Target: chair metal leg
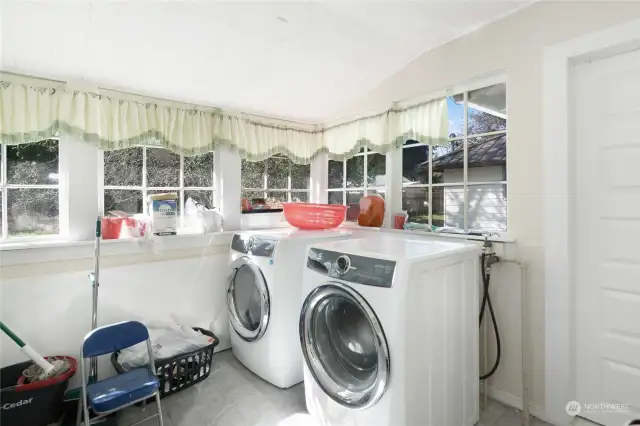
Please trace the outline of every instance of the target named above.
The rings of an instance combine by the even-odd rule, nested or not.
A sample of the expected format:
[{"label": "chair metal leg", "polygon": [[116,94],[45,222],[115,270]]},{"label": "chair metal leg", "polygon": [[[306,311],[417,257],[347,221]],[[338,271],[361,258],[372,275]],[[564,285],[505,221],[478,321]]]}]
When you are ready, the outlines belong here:
[{"label": "chair metal leg", "polygon": [[83,394],[83,402],[84,420],[84,424],[85,426],[89,426],[91,425],[91,421],[89,413],[88,403],[87,398],[85,394]]},{"label": "chair metal leg", "polygon": [[155,397],[157,405],[158,420],[159,426],[163,426],[164,425],[163,421],[163,417],[161,407],[160,396],[160,392],[159,392],[157,393],[156,393]]},{"label": "chair metal leg", "polygon": [[76,426],[80,426],[81,424],[82,414],[83,406],[80,399],[79,399],[77,403],[77,409]]}]

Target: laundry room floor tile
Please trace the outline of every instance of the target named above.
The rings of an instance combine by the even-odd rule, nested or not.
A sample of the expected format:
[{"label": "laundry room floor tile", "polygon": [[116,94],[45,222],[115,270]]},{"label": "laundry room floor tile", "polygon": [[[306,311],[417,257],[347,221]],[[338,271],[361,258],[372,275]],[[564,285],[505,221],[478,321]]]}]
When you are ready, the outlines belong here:
[{"label": "laundry room floor tile", "polygon": [[[241,364],[233,355],[231,349],[214,355],[211,373],[207,380],[166,398],[162,400],[165,426],[317,426],[306,410],[303,385],[299,384],[289,389],[280,389],[259,378]],[[481,413],[480,422],[475,426],[522,426],[522,412],[491,400],[486,409]],[[139,407],[132,407],[119,414],[119,424],[130,424],[156,411],[155,403],[148,405],[144,412]],[[532,419],[531,426],[551,426],[537,419]],[[149,426],[158,424],[155,419],[150,419],[141,426]]]}]

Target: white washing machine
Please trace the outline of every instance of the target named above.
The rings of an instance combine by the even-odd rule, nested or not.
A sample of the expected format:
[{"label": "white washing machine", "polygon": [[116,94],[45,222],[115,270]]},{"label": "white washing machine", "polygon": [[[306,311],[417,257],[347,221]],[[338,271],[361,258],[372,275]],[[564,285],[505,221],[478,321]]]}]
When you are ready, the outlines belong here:
[{"label": "white washing machine", "polygon": [[284,230],[243,232],[235,234],[232,238],[230,260],[230,273],[227,286],[227,305],[229,316],[232,351],[238,360],[256,374],[278,387],[287,388],[302,381],[302,358],[298,335],[298,321],[301,305],[302,277],[307,246],[321,240],[347,238],[352,234],[344,231],[305,231],[288,229]]},{"label": "white washing machine", "polygon": [[304,376],[307,409],[321,426],[473,426],[479,419],[479,360],[478,311],[479,247],[466,243],[414,240],[391,236],[314,244],[309,249],[303,282],[306,295],[299,320],[300,340],[305,361]]}]

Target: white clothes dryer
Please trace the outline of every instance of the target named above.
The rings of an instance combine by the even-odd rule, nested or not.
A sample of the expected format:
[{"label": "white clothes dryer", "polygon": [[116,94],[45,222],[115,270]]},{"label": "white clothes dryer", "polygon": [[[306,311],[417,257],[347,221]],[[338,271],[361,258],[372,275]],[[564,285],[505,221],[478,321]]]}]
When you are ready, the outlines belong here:
[{"label": "white clothes dryer", "polygon": [[299,344],[297,323],[301,306],[302,276],[307,245],[323,240],[348,238],[351,234],[344,231],[302,231],[294,229],[242,232],[234,235],[231,242],[230,271],[227,286],[227,305],[230,323],[230,333],[232,350],[237,359],[254,373],[278,387],[287,388],[302,381],[302,356]]},{"label": "white clothes dryer", "polygon": [[305,361],[304,376],[307,409],[319,424],[326,426],[473,426],[479,419],[478,283],[480,247],[466,243],[421,240],[391,236],[320,243],[309,248],[303,282],[305,294],[299,322],[300,340]]}]

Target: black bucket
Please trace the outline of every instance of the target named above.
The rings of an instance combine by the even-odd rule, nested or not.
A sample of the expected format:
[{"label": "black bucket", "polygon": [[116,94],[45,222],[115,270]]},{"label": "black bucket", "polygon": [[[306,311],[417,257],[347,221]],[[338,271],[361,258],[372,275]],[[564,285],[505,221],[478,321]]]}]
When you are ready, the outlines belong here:
[{"label": "black bucket", "polygon": [[67,356],[73,367],[66,373],[60,376],[30,384],[18,384],[22,375],[22,371],[34,363],[29,361],[5,367],[0,369],[0,425],[5,426],[45,426],[59,421],[63,411],[62,401],[70,378],[76,371],[76,360]]}]

